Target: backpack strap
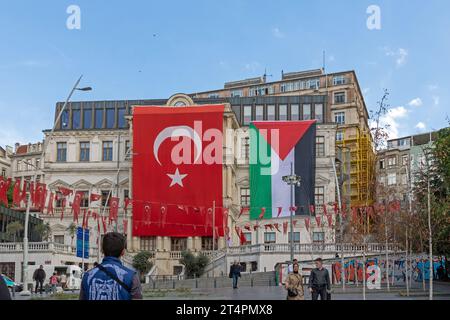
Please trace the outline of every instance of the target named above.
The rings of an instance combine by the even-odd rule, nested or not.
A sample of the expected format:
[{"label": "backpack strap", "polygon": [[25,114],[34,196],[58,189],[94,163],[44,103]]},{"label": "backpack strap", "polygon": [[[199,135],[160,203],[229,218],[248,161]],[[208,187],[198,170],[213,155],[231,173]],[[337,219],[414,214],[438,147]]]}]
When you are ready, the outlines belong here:
[{"label": "backpack strap", "polygon": [[100,264],[96,266],[112,279],[115,281],[125,289],[126,289],[127,292],[131,294],[131,288],[117,277],[117,276],[109,271],[103,266]]}]

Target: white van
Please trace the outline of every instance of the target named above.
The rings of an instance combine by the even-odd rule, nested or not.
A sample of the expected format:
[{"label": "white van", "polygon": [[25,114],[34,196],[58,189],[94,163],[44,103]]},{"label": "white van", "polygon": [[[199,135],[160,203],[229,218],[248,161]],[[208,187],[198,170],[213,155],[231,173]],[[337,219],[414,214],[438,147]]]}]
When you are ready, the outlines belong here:
[{"label": "white van", "polygon": [[[65,275],[66,279],[66,286],[62,289],[67,290],[79,290],[81,287],[82,274],[82,270],[79,266],[75,265],[43,265],[44,270],[46,274],[46,278],[44,281],[44,286],[49,284],[49,280],[53,273],[56,272],[58,276]],[[35,270],[31,269],[29,273],[29,282],[34,284],[32,277]]]}]

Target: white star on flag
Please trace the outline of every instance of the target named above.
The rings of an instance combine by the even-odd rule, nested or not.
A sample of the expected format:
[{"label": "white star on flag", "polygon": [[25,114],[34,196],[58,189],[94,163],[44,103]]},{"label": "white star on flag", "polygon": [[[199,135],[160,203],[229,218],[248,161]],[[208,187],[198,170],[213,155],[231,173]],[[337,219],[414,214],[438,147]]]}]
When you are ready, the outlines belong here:
[{"label": "white star on flag", "polygon": [[182,180],[188,175],[186,174],[180,174],[178,168],[176,168],[176,170],[174,174],[167,174],[172,180],[169,187],[171,187],[175,185],[176,184],[181,185],[179,186],[184,187],[183,184]]}]

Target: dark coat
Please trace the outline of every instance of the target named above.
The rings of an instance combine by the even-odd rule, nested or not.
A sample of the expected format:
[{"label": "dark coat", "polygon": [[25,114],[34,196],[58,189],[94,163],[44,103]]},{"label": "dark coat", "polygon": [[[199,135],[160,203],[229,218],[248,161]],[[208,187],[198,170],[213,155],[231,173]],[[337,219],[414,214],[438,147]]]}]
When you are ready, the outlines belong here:
[{"label": "dark coat", "polygon": [[11,300],[11,296],[8,288],[3,278],[4,277],[0,275],[0,300]]},{"label": "dark coat", "polygon": [[230,267],[230,271],[229,276],[230,278],[234,276],[232,275],[236,276],[241,277],[241,269],[240,265],[234,265],[234,264]]},{"label": "dark coat", "polygon": [[44,270],[39,268],[40,269],[36,269],[33,275],[33,280],[38,281],[44,281],[46,278],[46,274]]}]

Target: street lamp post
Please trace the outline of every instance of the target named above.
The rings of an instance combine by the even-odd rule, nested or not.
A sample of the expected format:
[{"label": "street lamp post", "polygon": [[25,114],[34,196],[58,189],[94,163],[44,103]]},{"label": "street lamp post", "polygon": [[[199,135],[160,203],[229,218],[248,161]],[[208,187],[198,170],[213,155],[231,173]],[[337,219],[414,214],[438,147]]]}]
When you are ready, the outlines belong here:
[{"label": "street lamp post", "polygon": [[301,183],[301,177],[296,175],[295,175],[292,161],[291,163],[291,171],[290,175],[282,177],[282,180],[291,187],[290,190],[290,257],[291,263],[293,262],[294,258],[294,239],[293,218],[294,212],[293,208],[295,205],[295,186],[299,187]]},{"label": "street lamp post", "polygon": [[[31,295],[31,293],[28,289],[28,233],[29,216],[31,205],[31,195],[28,196],[25,220],[23,246],[23,291],[21,291],[20,295],[25,296]],[[54,131],[69,101],[73,94],[76,90],[81,91],[90,91],[93,89],[90,87],[83,87],[79,88],[78,86],[83,76],[81,75],[73,87],[64,104],[59,112],[57,117],[53,125],[53,127],[48,136],[50,138]],[[47,143],[49,139],[44,139],[42,149],[41,156],[39,164],[42,166],[44,160]],[[35,171],[33,177],[33,182],[35,182],[37,177],[37,170],[40,168],[34,167]]]}]

